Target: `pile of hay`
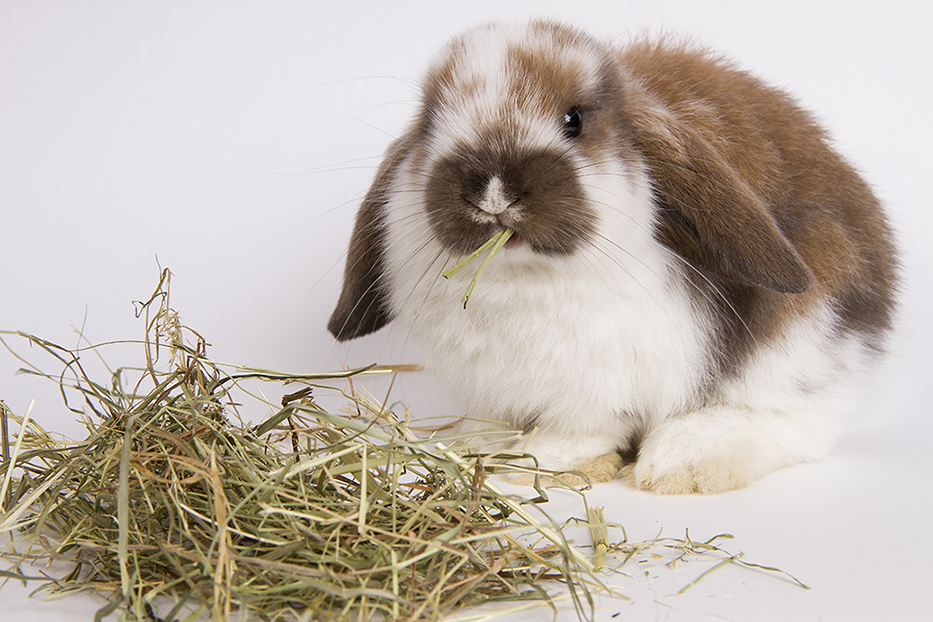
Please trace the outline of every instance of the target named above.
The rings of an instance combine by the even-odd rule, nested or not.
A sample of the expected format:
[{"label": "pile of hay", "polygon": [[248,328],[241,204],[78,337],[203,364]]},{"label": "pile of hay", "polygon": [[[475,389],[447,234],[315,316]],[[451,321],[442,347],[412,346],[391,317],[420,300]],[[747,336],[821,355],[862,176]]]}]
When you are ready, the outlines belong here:
[{"label": "pile of hay", "polygon": [[[296,375],[222,366],[207,359],[203,338],[182,326],[168,304],[168,271],[150,300],[139,305],[146,322],[145,363],[132,387],[127,387],[128,370],[117,370],[105,384],[86,377],[79,353],[28,335],[19,334],[62,361],[67,372],[55,380],[81,399],[88,435],[80,442],[57,440],[26,417],[3,414],[21,425],[14,440],[4,433],[0,530],[16,537],[2,554],[13,566],[2,575],[25,580],[27,562],[57,560],[70,564],[70,572],[44,581],[43,589],[58,592],[91,591],[109,599],[101,615],[124,608],[139,620],[175,620],[209,611],[213,618],[226,620],[232,611],[241,610],[241,619],[369,619],[378,612],[391,619],[432,619],[472,604],[507,599],[549,599],[541,579],[561,580],[580,607],[588,597],[590,562],[567,543],[560,530],[539,522],[516,500],[505,495],[488,480],[482,458],[445,449],[454,438],[420,439],[393,413],[361,395],[346,394],[357,416],[330,415],[316,405],[311,392],[315,382],[361,373]],[[253,427],[239,423],[232,394],[246,377],[301,384],[266,421]]]},{"label": "pile of hay", "polygon": [[[25,372],[45,376],[59,384],[67,406],[82,418],[88,433],[82,441],[61,440],[30,420],[30,412],[17,417],[0,402],[3,460],[0,464],[0,532],[8,542],[0,550],[9,567],[0,571],[3,580],[39,581],[39,591],[55,594],[91,592],[107,599],[96,619],[119,612],[129,619],[156,622],[210,618],[226,621],[237,611],[241,620],[435,620],[472,605],[519,600],[509,610],[569,597],[581,619],[593,615],[593,592],[611,593],[595,571],[606,567],[608,552],[620,560],[612,569],[654,546],[675,552],[670,568],[687,556],[710,556],[716,563],[684,589],[723,565],[734,563],[763,570],[783,572],[743,561],[715,545],[727,533],[704,542],[667,538],[635,544],[611,543],[600,509],[583,506],[589,519],[570,522],[590,528],[594,562],[569,543],[561,527],[540,519],[532,506],[547,499],[520,500],[502,493],[486,475],[511,468],[470,452],[468,445],[452,452],[453,435],[418,438],[406,420],[376,401],[353,390],[352,378],[362,373],[393,370],[371,368],[330,374],[289,374],[212,362],[201,335],[182,325],[169,303],[169,273],[166,269],[152,297],[137,308],[145,323],[144,365],[114,370],[104,383],[88,377],[81,356],[100,355],[100,345],[70,350],[28,334],[0,332],[0,342],[26,365]],[[64,371],[49,376],[18,356],[5,339],[15,335],[58,359]],[[330,414],[316,404],[313,391],[337,390],[323,382],[347,378],[349,415]],[[254,379],[297,385],[277,405],[270,404],[243,384]],[[269,415],[257,426],[243,424],[238,414],[239,400],[255,400]],[[36,576],[39,566],[66,570]],[[14,436],[8,433],[9,420],[20,426]]]}]

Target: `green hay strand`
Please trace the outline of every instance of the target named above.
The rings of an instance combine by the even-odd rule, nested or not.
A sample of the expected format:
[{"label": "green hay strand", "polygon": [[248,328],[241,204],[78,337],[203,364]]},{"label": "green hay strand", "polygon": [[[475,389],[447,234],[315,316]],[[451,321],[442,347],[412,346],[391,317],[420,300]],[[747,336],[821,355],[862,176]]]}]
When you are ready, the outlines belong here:
[{"label": "green hay strand", "polygon": [[515,232],[509,228],[505,228],[496,234],[476,250],[454,266],[441,274],[447,279],[456,274],[480,255],[487,250],[490,251],[484,258],[471,281],[464,296],[461,301],[465,310],[468,301],[480,276],[492,258],[502,247]]}]

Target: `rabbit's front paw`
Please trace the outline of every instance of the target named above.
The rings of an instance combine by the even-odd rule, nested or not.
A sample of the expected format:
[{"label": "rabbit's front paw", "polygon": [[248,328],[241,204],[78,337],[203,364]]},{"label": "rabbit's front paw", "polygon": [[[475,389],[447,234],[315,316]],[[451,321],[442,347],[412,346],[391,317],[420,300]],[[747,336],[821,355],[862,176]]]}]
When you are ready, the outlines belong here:
[{"label": "rabbit's front paw", "polygon": [[[580,465],[569,472],[556,473],[552,475],[540,473],[540,485],[547,487],[561,487],[584,488],[594,484],[607,482],[613,479],[620,471],[622,467],[622,457],[616,452],[609,452],[592,459]],[[530,486],[534,485],[535,473],[517,473],[508,476],[509,481],[516,484]]]},{"label": "rabbit's front paw", "polygon": [[717,493],[742,488],[777,468],[777,446],[762,432],[754,429],[732,430],[714,438],[682,433],[686,430],[667,429],[646,439],[637,461],[623,470],[623,478],[630,486],[660,494]]}]

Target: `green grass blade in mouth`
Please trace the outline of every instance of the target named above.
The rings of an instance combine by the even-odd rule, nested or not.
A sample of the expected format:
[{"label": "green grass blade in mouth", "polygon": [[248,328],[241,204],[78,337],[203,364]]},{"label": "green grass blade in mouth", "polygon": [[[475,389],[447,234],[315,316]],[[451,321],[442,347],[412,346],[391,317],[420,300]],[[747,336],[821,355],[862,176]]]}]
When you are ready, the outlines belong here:
[{"label": "green grass blade in mouth", "polygon": [[464,296],[461,300],[465,308],[478,279],[492,258],[502,247],[508,240],[515,231],[510,228],[504,228],[476,250],[454,266],[441,274],[443,277],[448,279],[457,273],[488,249],[490,251],[483,260],[470,283]]}]

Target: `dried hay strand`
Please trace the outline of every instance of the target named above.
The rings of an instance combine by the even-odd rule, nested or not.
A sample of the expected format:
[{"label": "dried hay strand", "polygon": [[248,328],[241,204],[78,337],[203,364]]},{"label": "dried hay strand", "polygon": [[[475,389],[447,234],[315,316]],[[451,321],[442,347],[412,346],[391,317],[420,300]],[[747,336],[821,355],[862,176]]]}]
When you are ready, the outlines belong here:
[{"label": "dried hay strand", "polygon": [[465,294],[461,300],[464,309],[465,309],[479,278],[493,257],[505,244],[515,232],[510,228],[504,228],[498,232],[491,238],[465,258],[449,269],[443,272],[442,276],[447,279],[456,274],[484,252],[488,250],[488,254],[484,258],[469,284]]},{"label": "dried hay strand", "polygon": [[[208,360],[204,338],[182,325],[169,304],[169,272],[165,270],[153,297],[137,306],[146,323],[144,367],[116,370],[107,383],[87,376],[80,356],[97,346],[72,351],[29,334],[18,334],[60,361],[66,370],[54,377],[31,367],[26,371],[58,381],[69,408],[82,416],[88,435],[81,441],[57,439],[27,417],[3,414],[21,427],[13,448],[4,430],[0,532],[12,535],[1,555],[13,565],[1,574],[8,579],[43,579],[40,589],[52,593],[93,592],[109,600],[97,619],[119,610],[136,620],[227,619],[237,610],[241,619],[370,619],[374,616],[400,620],[437,619],[465,606],[492,601],[552,598],[540,583],[548,578],[562,583],[581,615],[595,581],[588,560],[565,540],[559,528],[544,524],[487,480],[483,458],[445,449],[454,438],[419,439],[401,419],[377,403],[346,393],[358,416],[349,417],[323,412],[310,394],[326,380],[355,376],[366,371],[297,375],[221,364]],[[303,384],[303,388],[284,397],[276,413],[257,426],[239,424],[234,392],[245,378]],[[26,563],[66,562],[72,569],[58,577],[28,577],[19,568]],[[69,393],[78,395],[83,407],[69,401]],[[155,605],[171,610],[156,618]]]}]

